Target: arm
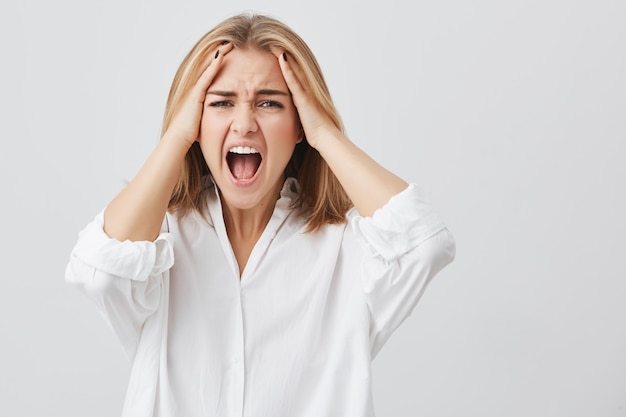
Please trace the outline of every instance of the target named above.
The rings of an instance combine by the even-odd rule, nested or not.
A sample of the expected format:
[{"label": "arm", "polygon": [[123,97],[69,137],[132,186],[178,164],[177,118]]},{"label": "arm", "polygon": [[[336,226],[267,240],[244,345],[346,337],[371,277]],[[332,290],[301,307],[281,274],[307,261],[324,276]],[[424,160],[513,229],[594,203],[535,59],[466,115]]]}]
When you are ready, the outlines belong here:
[{"label": "arm", "polygon": [[65,274],[65,280],[95,303],[97,308],[116,335],[129,359],[134,357],[144,325],[156,311],[167,305],[168,279],[169,271],[174,261],[172,238],[167,231],[167,225],[165,221],[160,236],[154,241],[121,242],[107,236],[103,230],[103,216],[101,211],[79,234],[79,239],[72,250]]},{"label": "arm", "polygon": [[412,311],[431,279],[455,257],[455,243],[453,237],[417,187],[410,185],[378,164],[348,139],[315,103],[301,83],[302,77],[297,66],[289,64],[285,54],[275,52],[290,90],[309,144],[318,150],[350,197],[358,213],[349,213],[350,225],[357,239],[366,250],[364,256],[357,256],[365,298],[370,314],[371,353],[375,355],[393,332]]},{"label": "arm", "polygon": [[220,53],[210,60],[195,84],[177,109],[167,130],[159,143],[132,181],[109,203],[104,214],[104,229],[107,235],[120,241],[129,240],[133,241],[154,240],[158,235],[173,189],[176,184],[187,152],[198,136],[199,128],[206,91],[220,67],[224,56],[232,49],[232,45],[220,46]]},{"label": "arm", "polygon": [[344,188],[359,213],[364,216],[372,216],[374,212],[388,202],[390,198],[407,188],[408,184],[403,180],[380,165],[376,162],[346,137],[316,105],[314,101],[309,97],[300,80],[298,69],[286,60],[286,56],[276,52],[285,79],[290,90],[309,144],[319,152]]},{"label": "arm", "polygon": [[439,215],[435,212],[421,189],[411,184],[407,189],[395,196],[380,210],[371,217],[362,217],[353,211],[349,213],[350,227],[363,250],[358,258],[358,263],[366,301],[370,315],[370,330],[372,354],[376,354],[395,330],[412,312],[433,277],[454,259],[456,250],[454,238]]},{"label": "arm", "polygon": [[394,196],[401,192],[408,186],[406,182],[389,171],[376,162],[352,142],[336,128],[319,134],[314,146],[325,160],[346,191],[354,205],[361,215],[370,217]]}]

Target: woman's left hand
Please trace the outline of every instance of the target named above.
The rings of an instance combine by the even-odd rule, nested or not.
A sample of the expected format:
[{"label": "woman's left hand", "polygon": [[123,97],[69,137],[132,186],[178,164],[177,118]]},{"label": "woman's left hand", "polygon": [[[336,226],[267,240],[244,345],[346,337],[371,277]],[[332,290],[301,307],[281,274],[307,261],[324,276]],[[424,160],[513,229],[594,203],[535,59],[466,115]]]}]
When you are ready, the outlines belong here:
[{"label": "woman's left hand", "polygon": [[342,134],[331,119],[320,107],[305,86],[306,84],[301,81],[305,79],[297,64],[290,62],[287,53],[276,49],[271,51],[278,59],[282,74],[292,95],[292,99],[297,110],[307,141],[313,148],[317,148],[318,144],[320,140],[331,135]]},{"label": "woman's left hand", "polygon": [[299,115],[306,138],[309,144],[318,151],[341,184],[356,208],[362,216],[371,216],[377,210],[387,203],[392,196],[397,194],[408,186],[406,182],[381,166],[347,138],[335,124],[330,116],[317,103],[311,92],[307,90],[308,86],[302,71],[296,63],[289,60],[289,56],[281,50],[271,50],[277,58],[284,78],[292,96],[293,101]]}]

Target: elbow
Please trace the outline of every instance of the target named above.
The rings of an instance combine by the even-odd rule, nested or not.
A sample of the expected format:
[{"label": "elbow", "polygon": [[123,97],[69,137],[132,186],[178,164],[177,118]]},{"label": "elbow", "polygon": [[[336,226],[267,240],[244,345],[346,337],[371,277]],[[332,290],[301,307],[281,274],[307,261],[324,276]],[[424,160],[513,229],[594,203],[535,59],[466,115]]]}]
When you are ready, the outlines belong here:
[{"label": "elbow", "polygon": [[72,286],[92,299],[99,298],[103,295],[113,291],[115,286],[114,277],[109,276],[101,273],[96,269],[85,264],[78,258],[73,255],[72,258],[66,268],[65,275],[65,281]]},{"label": "elbow", "polygon": [[456,255],[456,243],[454,237],[446,227],[438,232],[421,245],[421,256],[427,259],[426,263],[430,265],[431,277],[435,275],[454,260]]}]

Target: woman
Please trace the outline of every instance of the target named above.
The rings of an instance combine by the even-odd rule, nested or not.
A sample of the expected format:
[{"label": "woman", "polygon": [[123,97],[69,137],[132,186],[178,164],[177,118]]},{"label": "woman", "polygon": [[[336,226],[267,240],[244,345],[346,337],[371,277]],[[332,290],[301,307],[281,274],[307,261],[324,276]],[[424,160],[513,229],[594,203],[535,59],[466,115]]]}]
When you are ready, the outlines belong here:
[{"label": "woman", "polygon": [[410,185],[376,163],[346,137],[317,62],[308,47],[292,30],[274,19],[256,15],[239,15],[222,22],[200,39],[181,64],[170,90],[160,142],[135,177],[79,235],[65,277],[92,298],[112,327],[132,365],[123,415],[136,416],[373,416],[370,362],[390,335],[410,313],[432,277],[454,258],[454,240],[415,185]]}]

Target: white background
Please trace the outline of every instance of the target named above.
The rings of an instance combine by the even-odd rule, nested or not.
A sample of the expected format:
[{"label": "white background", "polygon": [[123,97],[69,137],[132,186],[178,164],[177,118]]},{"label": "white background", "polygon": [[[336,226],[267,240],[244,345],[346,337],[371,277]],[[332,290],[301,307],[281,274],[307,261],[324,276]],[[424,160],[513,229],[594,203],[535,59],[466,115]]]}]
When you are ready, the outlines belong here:
[{"label": "white background", "polygon": [[374,361],[375,404],[378,416],[479,417],[525,416],[610,417],[626,416],[626,268],[625,264],[626,2],[619,0],[464,1],[454,0],[412,2],[395,0],[374,3],[327,1],[133,1],[28,0],[0,5],[0,173],[3,275],[0,281],[0,416],[119,416],[129,370],[117,341],[89,301],[64,283],[64,269],[78,232],[135,173],[156,142],[167,92],[176,67],[197,38],[224,18],[248,8],[278,17],[301,34],[318,57],[350,137],[382,164],[425,189],[457,238],[457,259],[435,279],[416,309]]}]

